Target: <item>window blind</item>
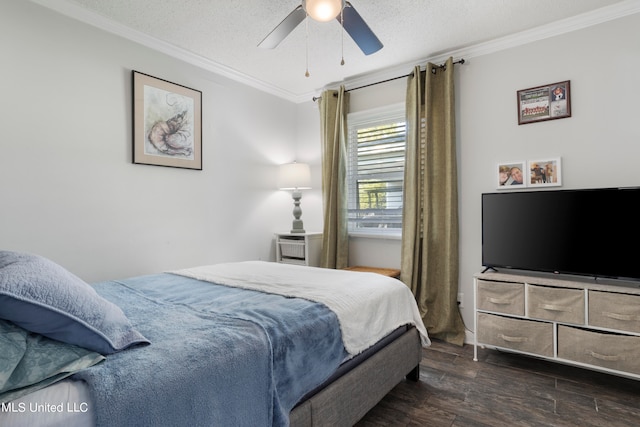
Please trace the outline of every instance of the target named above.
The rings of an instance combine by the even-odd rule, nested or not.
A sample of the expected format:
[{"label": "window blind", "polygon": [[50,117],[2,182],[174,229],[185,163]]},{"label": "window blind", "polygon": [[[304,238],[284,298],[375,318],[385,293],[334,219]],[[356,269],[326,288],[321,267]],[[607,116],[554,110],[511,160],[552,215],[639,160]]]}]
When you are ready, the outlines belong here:
[{"label": "window blind", "polygon": [[361,117],[349,122],[347,182],[349,211],[348,219],[350,232],[393,234],[400,235],[402,227],[403,187],[406,134],[406,125],[403,111],[394,110],[384,114],[377,113],[377,117]]}]

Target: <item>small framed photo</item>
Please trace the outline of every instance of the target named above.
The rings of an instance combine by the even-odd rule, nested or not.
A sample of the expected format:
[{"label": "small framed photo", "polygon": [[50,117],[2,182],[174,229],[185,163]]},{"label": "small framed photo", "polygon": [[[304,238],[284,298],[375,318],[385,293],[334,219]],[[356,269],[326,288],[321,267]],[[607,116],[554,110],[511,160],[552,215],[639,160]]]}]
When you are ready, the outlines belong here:
[{"label": "small framed photo", "polygon": [[202,92],[141,73],[133,70],[133,163],[202,170]]},{"label": "small framed photo", "polygon": [[571,117],[571,105],[570,82],[569,80],[517,91],[518,113],[518,123],[519,125],[549,120]]},{"label": "small framed photo", "polygon": [[497,165],[497,189],[514,189],[526,187],[526,182],[525,178],[526,176],[525,161],[517,161],[513,162],[502,162]]},{"label": "small framed photo", "polygon": [[562,186],[561,173],[561,158],[551,158],[553,159],[535,160],[528,160],[528,183],[530,187],[558,186]]}]

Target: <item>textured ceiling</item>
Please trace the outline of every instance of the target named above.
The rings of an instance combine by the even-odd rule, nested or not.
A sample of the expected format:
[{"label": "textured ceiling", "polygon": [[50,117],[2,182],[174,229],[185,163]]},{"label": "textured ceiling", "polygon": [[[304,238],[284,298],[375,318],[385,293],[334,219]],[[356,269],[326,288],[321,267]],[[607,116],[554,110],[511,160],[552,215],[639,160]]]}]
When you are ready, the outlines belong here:
[{"label": "textured ceiling", "polygon": [[219,70],[268,91],[293,100],[307,99],[330,83],[356,79],[405,65],[408,73],[412,66],[426,60],[513,35],[583,16],[623,14],[630,9],[640,9],[640,0],[352,0],[352,4],[384,44],[383,50],[365,57],[348,35],[344,34],[344,49],[345,65],[340,66],[342,34],[339,22],[318,23],[309,19],[308,54],[310,77],[305,77],[306,61],[306,26],[303,21],[275,50],[257,48],[258,43],[299,4],[299,0],[31,0],[73,17],[155,47],[166,47],[214,70]]}]

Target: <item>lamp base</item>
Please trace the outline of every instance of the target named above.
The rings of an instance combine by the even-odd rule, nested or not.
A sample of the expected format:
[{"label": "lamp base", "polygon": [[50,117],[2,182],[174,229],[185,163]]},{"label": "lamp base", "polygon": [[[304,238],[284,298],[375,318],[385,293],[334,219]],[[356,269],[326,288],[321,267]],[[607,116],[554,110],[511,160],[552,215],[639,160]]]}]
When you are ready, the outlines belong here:
[{"label": "lamp base", "polygon": [[293,219],[292,228],[290,231],[292,233],[304,233],[306,232],[303,227],[303,221],[298,219],[294,220]]},{"label": "lamp base", "polygon": [[305,233],[303,226],[303,222],[300,218],[302,213],[300,206],[300,200],[302,196],[301,192],[298,189],[292,192],[292,197],[294,201],[294,208],[293,212],[294,218],[292,225],[291,233]]}]

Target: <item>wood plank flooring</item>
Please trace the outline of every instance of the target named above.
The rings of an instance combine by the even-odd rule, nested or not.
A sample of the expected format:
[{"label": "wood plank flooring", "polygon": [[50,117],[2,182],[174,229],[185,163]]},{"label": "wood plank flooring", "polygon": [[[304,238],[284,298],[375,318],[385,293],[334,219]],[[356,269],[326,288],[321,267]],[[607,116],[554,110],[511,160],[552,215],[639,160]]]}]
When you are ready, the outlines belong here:
[{"label": "wood plank flooring", "polygon": [[488,349],[479,349],[478,362],[473,362],[473,345],[461,347],[434,340],[433,345],[424,351],[419,382],[404,381],[395,388],[355,426],[357,427],[380,426],[522,426],[585,427],[592,426],[613,427],[640,426],[640,381]]}]

